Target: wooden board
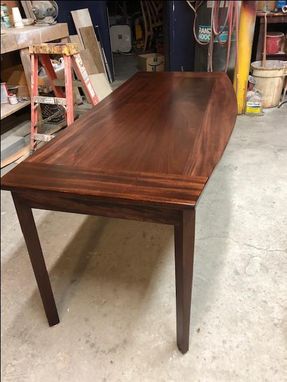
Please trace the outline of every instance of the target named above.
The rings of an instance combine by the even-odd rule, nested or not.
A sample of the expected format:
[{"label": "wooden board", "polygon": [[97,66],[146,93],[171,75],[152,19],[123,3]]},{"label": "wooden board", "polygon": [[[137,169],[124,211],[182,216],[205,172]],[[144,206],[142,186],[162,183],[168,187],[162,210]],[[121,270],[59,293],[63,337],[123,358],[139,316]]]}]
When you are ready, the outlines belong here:
[{"label": "wooden board", "polygon": [[66,23],[58,23],[54,25],[45,25],[37,26],[39,25],[26,26],[22,28],[10,28],[4,31],[6,32],[1,34],[1,54],[25,48],[27,48],[32,44],[37,44],[56,40],[64,38],[69,36],[68,27]]},{"label": "wooden board", "polygon": [[103,57],[102,47],[96,36],[93,25],[90,15],[89,11],[86,7],[86,9],[82,9],[71,12],[76,29],[80,40],[83,47],[90,50],[93,57],[99,73],[105,73],[108,79],[112,77],[108,73],[109,69],[107,63],[105,67],[105,61]]},{"label": "wooden board", "polygon": [[70,35],[69,38],[70,42],[76,44],[78,44],[81,49],[82,46],[80,38],[78,34],[75,35]]},{"label": "wooden board", "polygon": [[112,89],[104,73],[101,73],[97,74],[89,75],[90,79],[90,80],[97,95],[100,101],[102,100],[110,94],[112,93]]},{"label": "wooden board", "polygon": [[11,115],[17,111],[29,105],[30,103],[30,99],[29,101],[21,102],[22,103],[18,102],[16,105],[6,104],[1,104],[1,120]]},{"label": "wooden board", "polygon": [[88,74],[91,75],[99,73],[99,71],[93,59],[91,52],[87,49],[84,49],[80,51],[80,55],[82,59],[84,65],[86,69]]},{"label": "wooden board", "polygon": [[27,155],[30,151],[30,146],[25,146],[15,153],[2,161],[1,159],[1,168],[2,168],[14,162],[20,158]]},{"label": "wooden board", "polygon": [[89,11],[86,7],[85,9],[75,10],[76,11],[71,11],[72,16],[77,32],[78,35],[82,45],[83,48],[84,46],[80,32],[80,28],[89,26],[93,27],[93,24],[90,15]]},{"label": "wooden board", "polygon": [[96,65],[98,69],[99,73],[106,73],[103,59],[102,55],[101,48],[97,39],[96,36],[94,29],[91,25],[87,27],[83,27],[79,28],[80,35],[83,42],[84,48],[89,50],[90,51]]}]

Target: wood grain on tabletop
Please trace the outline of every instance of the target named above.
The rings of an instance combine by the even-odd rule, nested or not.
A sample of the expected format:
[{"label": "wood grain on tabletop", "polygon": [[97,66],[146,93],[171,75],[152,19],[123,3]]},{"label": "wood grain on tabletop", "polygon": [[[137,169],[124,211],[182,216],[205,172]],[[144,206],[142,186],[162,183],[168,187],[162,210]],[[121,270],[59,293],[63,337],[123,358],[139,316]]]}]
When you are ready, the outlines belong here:
[{"label": "wood grain on tabletop", "polygon": [[42,190],[63,192],[78,195],[123,199],[179,206],[194,206],[205,184],[222,155],[233,128],[237,112],[235,97],[231,83],[224,73],[211,73],[171,72],[149,73],[144,72],[137,74],[54,139],[9,173],[2,180],[2,188],[12,190]]}]

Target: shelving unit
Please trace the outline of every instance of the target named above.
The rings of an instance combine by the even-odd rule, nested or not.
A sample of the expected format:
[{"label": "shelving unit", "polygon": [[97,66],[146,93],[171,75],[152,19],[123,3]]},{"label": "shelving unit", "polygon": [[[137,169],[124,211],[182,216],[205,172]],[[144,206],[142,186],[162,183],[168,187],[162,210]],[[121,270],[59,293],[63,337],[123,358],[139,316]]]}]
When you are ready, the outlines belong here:
[{"label": "shelving unit", "polygon": [[[264,35],[264,23],[265,13],[263,12],[257,12],[257,18],[259,18],[259,37],[257,45],[256,56],[256,61],[262,60],[263,45]],[[285,23],[284,30],[281,31],[285,33],[286,33],[287,15],[287,14],[281,13],[274,13],[270,12],[268,13],[267,14],[267,24],[280,24],[284,25]],[[286,54],[280,52],[277,59],[286,59]],[[276,58],[276,55],[270,55],[270,57],[275,56]]]},{"label": "shelving unit", "polygon": [[[28,87],[30,90],[31,71],[30,56],[28,46],[35,44],[49,42],[57,40],[66,41],[69,35],[68,27],[66,23],[58,23],[54,25],[40,25],[38,24],[21,28],[10,28],[4,31],[1,31],[1,55],[9,54],[10,52],[19,51],[21,60],[25,75]],[[29,154],[30,146],[24,146],[6,158],[1,156],[1,168],[17,160],[21,160]],[[1,104],[1,120],[30,105],[30,100],[18,103],[15,105],[5,104]]]},{"label": "shelving unit", "polygon": [[[1,32],[1,55],[15,51],[19,51],[28,87],[30,88],[31,69],[30,68],[30,56],[28,50],[29,45],[65,39],[69,36],[68,28],[66,23],[60,23],[53,25],[38,25],[28,26],[21,28],[10,28]],[[30,104],[30,101],[26,101],[15,105],[5,104],[1,104],[1,120],[19,110]]]},{"label": "shelving unit", "polygon": [[1,120],[9,116],[27,106],[30,105],[30,99],[29,101],[19,102],[15,105],[5,104],[1,104]]}]

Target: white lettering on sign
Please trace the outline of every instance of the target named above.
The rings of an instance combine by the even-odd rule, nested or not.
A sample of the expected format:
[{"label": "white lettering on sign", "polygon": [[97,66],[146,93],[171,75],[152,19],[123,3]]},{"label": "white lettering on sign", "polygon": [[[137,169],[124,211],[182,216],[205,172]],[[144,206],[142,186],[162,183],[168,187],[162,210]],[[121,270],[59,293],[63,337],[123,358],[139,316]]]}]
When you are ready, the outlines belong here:
[{"label": "white lettering on sign", "polygon": [[211,33],[211,26],[199,26],[199,32],[198,37],[199,41],[203,42],[207,42],[210,41]]},{"label": "white lettering on sign", "polygon": [[[210,41],[211,33],[211,26],[203,26],[199,25],[198,36],[199,41],[202,42],[208,42]],[[228,38],[228,31],[226,27],[225,29],[219,36],[215,36],[214,41],[214,42],[218,42],[218,41],[222,42],[226,42]],[[232,41],[234,41],[235,37],[235,36],[234,32],[232,36]],[[220,30],[222,30],[223,26],[220,26]]]}]

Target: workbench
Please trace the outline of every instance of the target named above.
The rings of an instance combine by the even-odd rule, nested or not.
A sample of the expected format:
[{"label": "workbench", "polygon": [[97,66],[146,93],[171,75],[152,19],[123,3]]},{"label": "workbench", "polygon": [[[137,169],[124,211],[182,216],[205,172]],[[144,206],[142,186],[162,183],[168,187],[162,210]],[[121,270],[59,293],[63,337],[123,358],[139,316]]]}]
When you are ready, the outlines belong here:
[{"label": "workbench", "polygon": [[[66,39],[69,35],[68,27],[66,23],[57,23],[59,24],[52,25],[38,24],[21,28],[9,28],[1,31],[1,55],[19,50],[22,63],[28,87],[30,89],[31,73],[30,58],[28,48],[30,45],[47,42]],[[25,102],[14,105],[7,104],[1,105],[1,120],[31,103],[27,101]]]},{"label": "workbench", "polygon": [[177,327],[177,343],[182,354],[188,351],[189,345],[190,310],[193,270],[195,223],[195,208],[204,189],[227,144],[235,123],[237,112],[237,103],[232,84],[225,73],[157,72],[138,73],[62,132],[57,137],[35,153],[2,178],[2,189],[11,190],[48,321],[51,326],[58,323],[59,319],[32,212],[33,208],[154,222],[174,225],[175,243],[175,264]]}]

